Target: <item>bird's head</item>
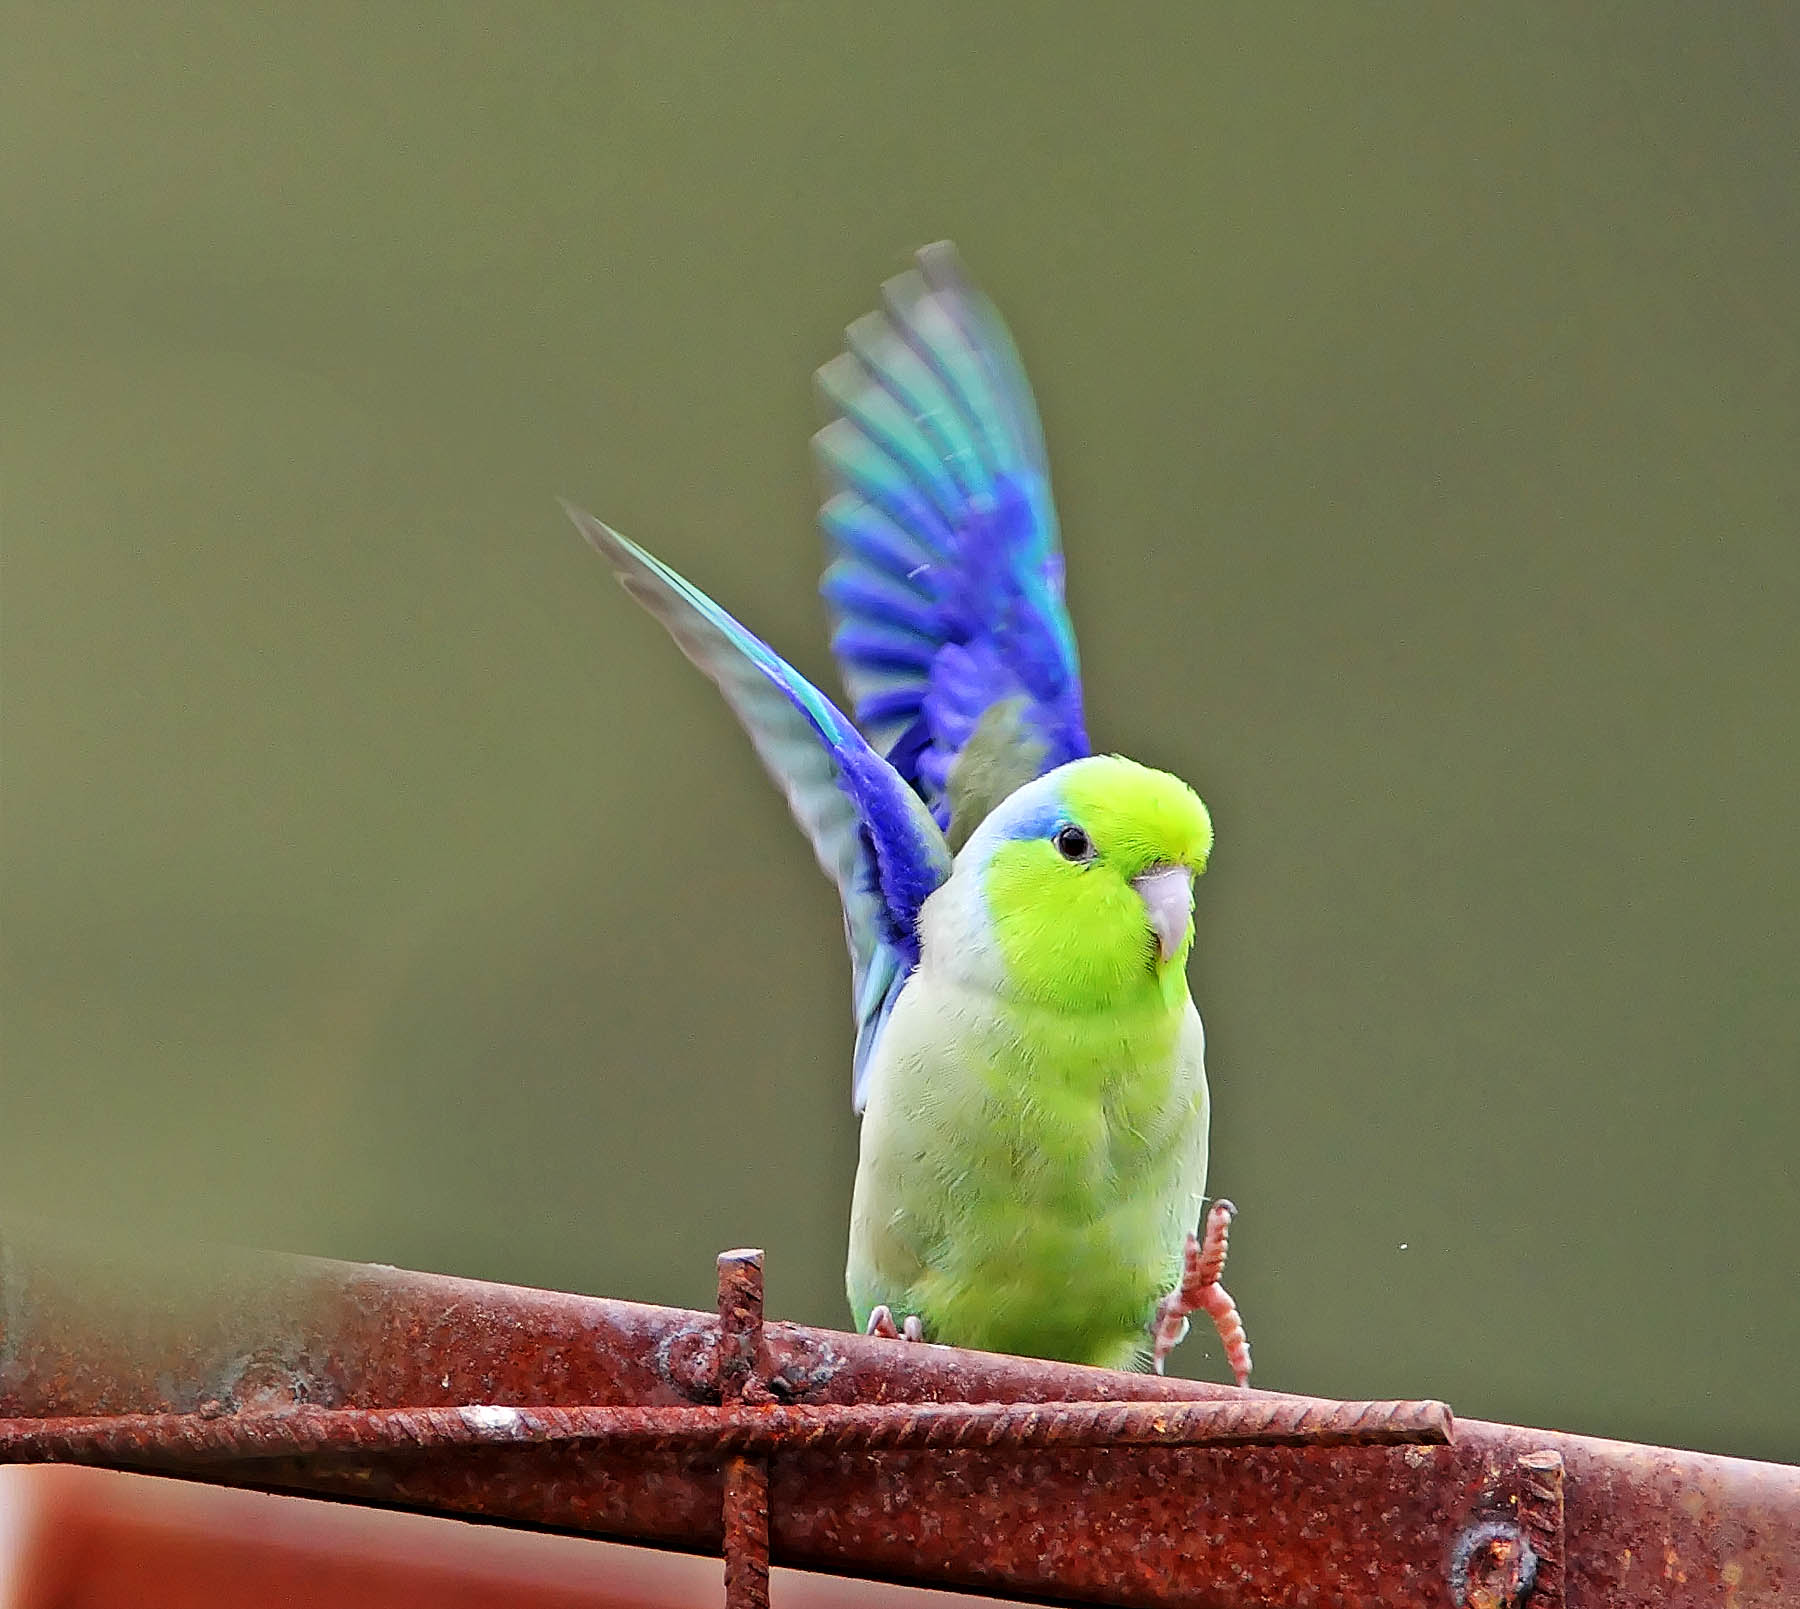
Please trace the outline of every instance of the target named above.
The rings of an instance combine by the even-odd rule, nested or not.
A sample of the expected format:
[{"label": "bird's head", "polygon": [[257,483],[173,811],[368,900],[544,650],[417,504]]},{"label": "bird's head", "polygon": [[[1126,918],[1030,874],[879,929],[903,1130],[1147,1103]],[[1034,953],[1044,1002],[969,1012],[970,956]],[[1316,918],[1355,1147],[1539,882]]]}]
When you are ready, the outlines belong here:
[{"label": "bird's head", "polygon": [[963,912],[975,922],[959,923],[965,943],[980,929],[981,968],[1010,992],[1079,1009],[1105,1009],[1149,988],[1173,1002],[1185,996],[1185,963],[1193,940],[1192,887],[1212,849],[1213,832],[1208,810],[1194,791],[1176,777],[1116,756],[1094,756],[1067,763],[1015,791],[981,823],[957,857],[955,876]]}]

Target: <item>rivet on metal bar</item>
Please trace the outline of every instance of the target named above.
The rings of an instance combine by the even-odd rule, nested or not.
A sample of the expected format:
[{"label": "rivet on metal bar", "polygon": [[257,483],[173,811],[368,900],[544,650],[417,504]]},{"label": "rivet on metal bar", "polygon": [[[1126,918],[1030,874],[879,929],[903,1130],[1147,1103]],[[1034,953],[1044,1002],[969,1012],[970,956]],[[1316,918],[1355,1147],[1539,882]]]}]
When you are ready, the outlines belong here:
[{"label": "rivet on metal bar", "polygon": [[1533,1592],[1539,1560],[1519,1526],[1511,1521],[1494,1519],[1470,1525],[1459,1538],[1450,1561],[1451,1602],[1457,1609],[1521,1609]]},{"label": "rivet on metal bar", "polygon": [[[723,1544],[726,1609],[768,1609],[770,1554],[768,1497],[769,1481],[767,1457],[739,1452],[727,1458],[724,1469]],[[717,1367],[723,1412],[768,1396],[757,1374],[764,1315],[763,1252],[755,1248],[726,1252],[718,1257],[718,1305],[720,1333]]]}]

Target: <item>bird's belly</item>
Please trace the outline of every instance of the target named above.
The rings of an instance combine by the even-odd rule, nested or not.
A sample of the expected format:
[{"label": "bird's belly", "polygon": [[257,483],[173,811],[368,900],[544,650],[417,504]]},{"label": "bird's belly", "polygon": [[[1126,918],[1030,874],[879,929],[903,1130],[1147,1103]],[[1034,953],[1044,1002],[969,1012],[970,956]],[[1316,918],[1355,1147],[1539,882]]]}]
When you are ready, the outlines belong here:
[{"label": "bird's belly", "polygon": [[981,1229],[946,1244],[940,1262],[921,1280],[918,1295],[931,1336],[978,1348],[1118,1367],[1132,1362],[1145,1346],[1146,1323],[1160,1294],[1171,1285],[1180,1250],[1157,1233],[1157,1215],[1129,1202],[1099,1217],[1083,1219],[1023,1200],[990,1214]]},{"label": "bird's belly", "polygon": [[[1151,1310],[1178,1273],[1184,1232],[1197,1221],[1206,1168],[1207,1102],[1198,1019],[1165,1033],[1132,1036],[1112,1023],[1088,1036],[1064,1032],[1050,1053],[1014,1022],[962,1034],[953,1054],[921,1045],[868,1116],[852,1237],[853,1303],[861,1239],[868,1299],[922,1315],[929,1338],[950,1344],[1112,1366],[1127,1366],[1142,1355]],[[904,1250],[905,1278],[880,1278],[879,1269],[901,1270],[882,1250]]]}]

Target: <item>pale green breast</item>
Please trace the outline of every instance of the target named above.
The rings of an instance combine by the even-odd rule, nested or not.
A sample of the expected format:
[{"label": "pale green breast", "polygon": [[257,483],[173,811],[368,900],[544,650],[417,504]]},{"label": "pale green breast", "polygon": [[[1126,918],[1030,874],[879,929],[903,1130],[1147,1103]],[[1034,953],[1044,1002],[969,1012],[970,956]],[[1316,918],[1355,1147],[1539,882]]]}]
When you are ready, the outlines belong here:
[{"label": "pale green breast", "polygon": [[928,1337],[945,1343],[1118,1366],[1134,1361],[1145,1345],[1145,1323],[1178,1269],[1185,1235],[1198,1221],[1206,1173],[1208,1109],[1201,1024],[1184,990],[1173,1007],[1159,996],[1132,1010],[1073,1014],[1009,1002],[923,972],[912,979],[883,1035],[864,1131],[852,1218],[848,1285],[859,1326],[878,1302],[923,1317]]}]

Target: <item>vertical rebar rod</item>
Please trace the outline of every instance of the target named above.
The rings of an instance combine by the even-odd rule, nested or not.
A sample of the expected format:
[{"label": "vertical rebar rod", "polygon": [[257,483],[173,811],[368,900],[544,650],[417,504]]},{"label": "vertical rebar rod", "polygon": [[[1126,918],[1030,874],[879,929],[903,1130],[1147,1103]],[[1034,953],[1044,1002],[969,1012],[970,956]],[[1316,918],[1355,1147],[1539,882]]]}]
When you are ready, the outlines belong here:
[{"label": "vertical rebar rod", "polygon": [[1566,1538],[1564,1461],[1553,1448],[1527,1453],[1517,1464],[1521,1484],[1518,1509],[1520,1525],[1538,1559],[1532,1603],[1533,1609],[1563,1609]]},{"label": "vertical rebar rod", "polygon": [[[769,1609],[769,1553],[768,1464],[762,1457],[734,1456],[726,1461],[724,1472],[723,1539],[726,1609]],[[718,1256],[718,1306],[720,1325],[718,1376],[722,1402],[754,1401],[760,1393],[756,1372],[763,1322],[763,1252],[745,1248]]]}]

